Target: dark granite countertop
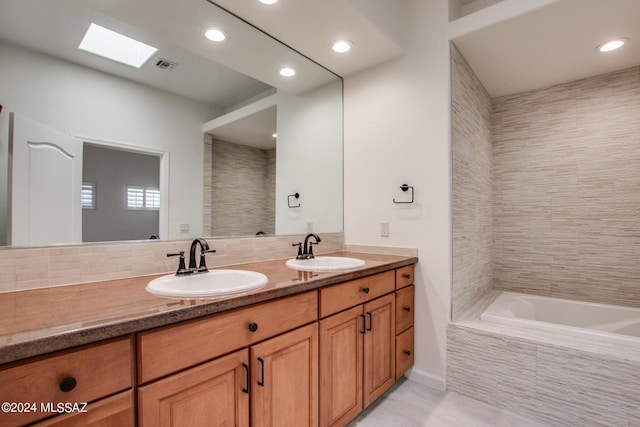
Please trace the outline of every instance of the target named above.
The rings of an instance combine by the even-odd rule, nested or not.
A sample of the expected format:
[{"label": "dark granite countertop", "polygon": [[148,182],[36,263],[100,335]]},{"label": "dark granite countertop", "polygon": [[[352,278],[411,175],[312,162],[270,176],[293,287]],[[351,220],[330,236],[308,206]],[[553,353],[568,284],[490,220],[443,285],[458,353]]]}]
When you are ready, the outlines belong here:
[{"label": "dark granite countertop", "polygon": [[144,289],[149,281],[164,274],[147,276],[0,294],[0,363],[6,363],[145,330],[299,293],[416,263],[417,257],[353,253],[325,254],[326,255],[355,257],[366,261],[365,266],[346,272],[332,272],[316,273],[294,271],[285,266],[285,259],[222,267],[262,272],[270,281],[260,290],[211,299],[189,300],[171,299],[152,295]]}]

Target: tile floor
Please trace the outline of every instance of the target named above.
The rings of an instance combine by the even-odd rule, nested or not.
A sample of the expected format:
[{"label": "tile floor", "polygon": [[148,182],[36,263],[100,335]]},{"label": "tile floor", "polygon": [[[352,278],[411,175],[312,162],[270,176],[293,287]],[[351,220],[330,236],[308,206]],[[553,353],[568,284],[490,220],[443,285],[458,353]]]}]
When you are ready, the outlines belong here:
[{"label": "tile floor", "polygon": [[458,427],[542,427],[548,425],[539,422],[523,418],[517,415],[497,409],[491,406],[458,394],[454,392],[441,392],[407,379],[403,379],[347,426],[350,427]]}]

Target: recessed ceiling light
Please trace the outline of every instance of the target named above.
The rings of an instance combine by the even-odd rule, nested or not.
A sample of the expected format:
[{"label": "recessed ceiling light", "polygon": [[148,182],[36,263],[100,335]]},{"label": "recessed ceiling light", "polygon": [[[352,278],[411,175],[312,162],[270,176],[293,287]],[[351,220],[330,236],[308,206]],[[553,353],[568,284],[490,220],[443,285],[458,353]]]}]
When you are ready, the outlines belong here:
[{"label": "recessed ceiling light", "polygon": [[277,138],[277,133],[275,133],[273,134],[272,135],[273,138]]},{"label": "recessed ceiling light", "polygon": [[205,32],[205,37],[210,40],[216,42],[220,42],[224,41],[227,37],[226,33],[222,30],[214,27],[215,28],[208,28]]},{"label": "recessed ceiling light", "polygon": [[608,41],[597,46],[596,49],[598,51],[604,53],[616,50],[623,46],[628,40],[628,38],[619,38],[614,40]]},{"label": "recessed ceiling light", "polygon": [[338,40],[331,44],[331,46],[333,51],[337,53],[345,53],[351,50],[352,46],[353,46],[352,42],[351,42],[347,40]]},{"label": "recessed ceiling light", "polygon": [[262,3],[267,5],[271,5],[276,3],[279,1],[277,0],[258,0]]},{"label": "recessed ceiling light", "polygon": [[294,69],[289,67],[285,67],[280,70],[280,75],[284,76],[285,77],[291,77],[295,75],[296,73]]},{"label": "recessed ceiling light", "polygon": [[140,68],[158,49],[93,23],[91,23],[78,48],[87,52],[107,58],[133,67]]}]

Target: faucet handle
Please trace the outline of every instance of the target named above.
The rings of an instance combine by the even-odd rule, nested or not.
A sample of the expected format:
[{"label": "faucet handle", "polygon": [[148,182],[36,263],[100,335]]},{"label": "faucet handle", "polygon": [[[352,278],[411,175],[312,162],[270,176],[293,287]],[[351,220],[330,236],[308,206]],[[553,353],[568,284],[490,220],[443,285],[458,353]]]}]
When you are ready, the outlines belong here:
[{"label": "faucet handle", "polygon": [[309,244],[308,252],[307,257],[308,259],[312,259],[315,257],[313,253],[313,245],[317,245],[320,243],[316,242],[315,243],[310,241]]},{"label": "faucet handle", "polygon": [[299,243],[293,243],[292,246],[298,246],[298,250],[297,254],[296,259],[304,259],[302,252],[302,242],[297,242]]},{"label": "faucet handle", "polygon": [[214,249],[207,249],[201,248],[201,251],[199,265],[197,271],[200,272],[204,272],[208,271],[208,269],[206,265],[205,254],[208,253],[214,253],[217,251]]},{"label": "faucet handle", "polygon": [[167,253],[167,257],[179,256],[179,264],[178,268],[176,272],[176,275],[184,275],[189,273],[192,271],[187,270],[185,264],[185,262],[184,251],[181,251],[177,253]]}]

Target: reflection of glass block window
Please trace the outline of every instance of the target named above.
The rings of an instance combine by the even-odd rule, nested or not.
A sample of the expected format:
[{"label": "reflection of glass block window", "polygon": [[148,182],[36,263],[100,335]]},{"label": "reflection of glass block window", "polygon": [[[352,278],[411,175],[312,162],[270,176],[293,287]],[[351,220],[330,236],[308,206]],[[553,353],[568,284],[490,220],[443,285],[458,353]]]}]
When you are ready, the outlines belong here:
[{"label": "reflection of glass block window", "polygon": [[159,210],[160,206],[160,191],[156,188],[147,188],[139,186],[127,186],[126,191],[127,209],[132,210]]},{"label": "reflection of glass block window", "polygon": [[92,182],[83,182],[81,189],[81,203],[83,209],[96,209],[96,183]]}]

